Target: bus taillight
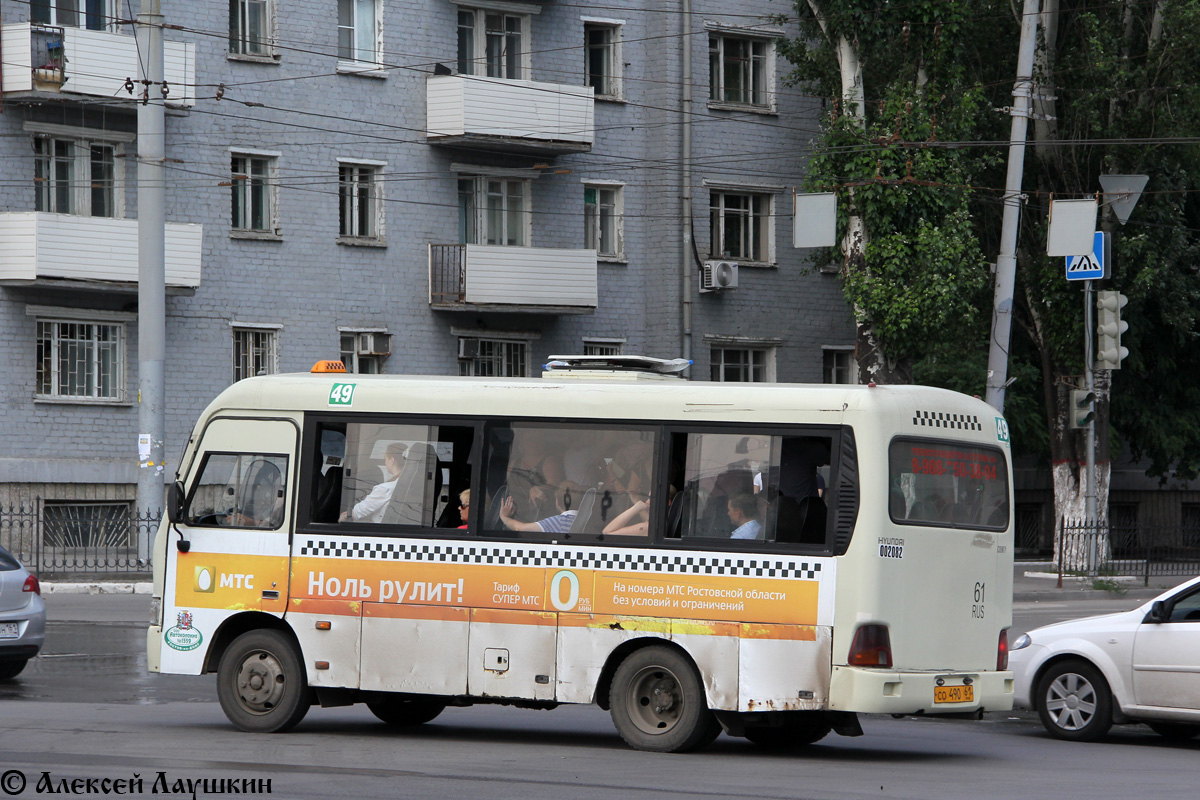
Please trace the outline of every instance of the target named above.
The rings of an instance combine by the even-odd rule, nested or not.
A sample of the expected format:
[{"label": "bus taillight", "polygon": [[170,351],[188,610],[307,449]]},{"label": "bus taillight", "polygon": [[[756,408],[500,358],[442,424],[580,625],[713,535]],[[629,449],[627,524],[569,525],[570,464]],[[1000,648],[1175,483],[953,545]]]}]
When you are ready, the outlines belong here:
[{"label": "bus taillight", "polygon": [[1003,629],[1000,633],[998,642],[997,665],[997,671],[1005,671],[1008,669],[1009,653],[1008,629]]},{"label": "bus taillight", "polygon": [[848,661],[851,666],[878,667],[892,667],[892,654],[888,629],[886,625],[872,624],[860,627],[856,632],[850,650]]}]

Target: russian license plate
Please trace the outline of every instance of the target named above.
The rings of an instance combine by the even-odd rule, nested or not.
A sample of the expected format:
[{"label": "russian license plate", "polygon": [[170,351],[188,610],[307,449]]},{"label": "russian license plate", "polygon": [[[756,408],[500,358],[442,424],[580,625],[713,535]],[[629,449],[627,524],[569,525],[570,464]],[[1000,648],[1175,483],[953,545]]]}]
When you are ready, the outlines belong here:
[{"label": "russian license plate", "polygon": [[959,686],[938,686],[934,688],[934,704],[951,703],[962,703],[974,701],[973,690],[973,686],[969,685],[963,685]]},{"label": "russian license plate", "polygon": [[10,639],[17,638],[19,634],[19,630],[18,623],[14,622],[0,622],[0,639]]}]

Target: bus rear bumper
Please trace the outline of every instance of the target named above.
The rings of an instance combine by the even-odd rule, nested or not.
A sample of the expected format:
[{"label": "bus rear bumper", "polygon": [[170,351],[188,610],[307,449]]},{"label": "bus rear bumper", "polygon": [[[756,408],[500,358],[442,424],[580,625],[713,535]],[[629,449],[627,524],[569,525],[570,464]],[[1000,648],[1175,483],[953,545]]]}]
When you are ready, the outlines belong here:
[{"label": "bus rear bumper", "polygon": [[[832,670],[829,707],[833,710],[864,713],[905,714],[968,714],[984,711],[1007,711],[1013,707],[1014,689],[1013,673],[1009,671],[999,672],[944,671],[916,672],[836,666]],[[970,689],[970,699],[965,701],[958,699],[965,695],[965,687]]]}]

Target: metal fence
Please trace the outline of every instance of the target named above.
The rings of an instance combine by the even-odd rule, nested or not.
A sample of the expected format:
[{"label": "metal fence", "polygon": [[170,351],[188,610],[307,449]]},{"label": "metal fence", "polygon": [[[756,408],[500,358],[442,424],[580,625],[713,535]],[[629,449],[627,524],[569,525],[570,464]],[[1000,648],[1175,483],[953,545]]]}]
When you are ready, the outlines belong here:
[{"label": "metal fence", "polygon": [[129,503],[47,503],[38,497],[32,507],[14,506],[0,507],[0,543],[33,572],[41,576],[95,575],[146,575],[151,572],[150,545],[157,530],[161,514],[155,511],[136,512]]},{"label": "metal fence", "polygon": [[1140,576],[1147,585],[1151,577],[1200,575],[1200,538],[1191,529],[1141,528],[1111,524],[1106,520],[1063,519],[1058,550],[1059,575],[1074,574],[1097,577],[1114,576]]},{"label": "metal fence", "polygon": [[430,256],[430,301],[435,304],[461,304],[465,301],[466,259],[466,245],[461,244],[447,245],[430,244],[429,248]]}]

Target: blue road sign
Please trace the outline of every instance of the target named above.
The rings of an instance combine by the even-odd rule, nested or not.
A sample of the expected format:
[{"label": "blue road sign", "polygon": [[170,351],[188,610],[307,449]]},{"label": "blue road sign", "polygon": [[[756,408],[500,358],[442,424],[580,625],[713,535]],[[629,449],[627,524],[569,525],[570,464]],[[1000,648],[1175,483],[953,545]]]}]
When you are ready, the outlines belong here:
[{"label": "blue road sign", "polygon": [[1105,253],[1103,232],[1095,232],[1093,252],[1087,255],[1066,257],[1066,277],[1068,281],[1079,280],[1101,279],[1105,277],[1105,268],[1104,257]]}]

